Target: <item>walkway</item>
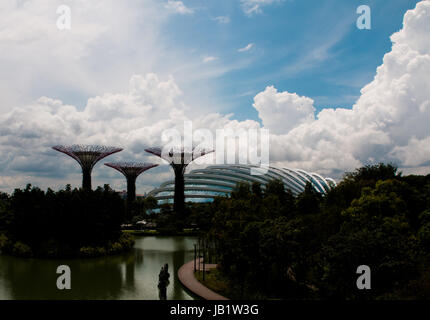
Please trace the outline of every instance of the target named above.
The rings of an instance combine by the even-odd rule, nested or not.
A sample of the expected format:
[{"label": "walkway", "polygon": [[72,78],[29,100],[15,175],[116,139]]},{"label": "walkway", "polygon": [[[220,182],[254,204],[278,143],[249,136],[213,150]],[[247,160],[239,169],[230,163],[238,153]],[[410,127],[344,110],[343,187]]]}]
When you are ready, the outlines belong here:
[{"label": "walkway", "polygon": [[[194,259],[181,267],[178,271],[178,277],[180,281],[185,287],[198,296],[203,299],[208,300],[230,300],[220,295],[206,287],[195,278],[194,273]],[[205,271],[216,268],[217,264],[205,264]],[[198,266],[198,259],[196,263]]]}]

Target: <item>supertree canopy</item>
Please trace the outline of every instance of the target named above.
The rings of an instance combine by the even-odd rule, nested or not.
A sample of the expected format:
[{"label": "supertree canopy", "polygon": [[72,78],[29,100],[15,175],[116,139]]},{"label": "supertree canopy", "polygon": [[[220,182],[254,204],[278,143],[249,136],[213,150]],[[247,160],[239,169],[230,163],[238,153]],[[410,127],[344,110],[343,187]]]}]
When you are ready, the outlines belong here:
[{"label": "supertree canopy", "polygon": [[194,160],[200,157],[209,153],[213,152],[215,150],[211,150],[200,148],[173,147],[169,149],[157,147],[144,149],[146,152],[150,153],[159,157],[167,161],[172,167],[174,171],[175,177],[174,204],[174,208],[175,212],[180,213],[184,212],[185,204],[185,196],[184,175],[186,167]]},{"label": "supertree canopy", "polygon": [[97,162],[106,157],[112,154],[119,152],[123,150],[122,148],[94,145],[76,145],[64,146],[60,145],[52,147],[55,150],[63,153],[68,155],[77,161],[80,165],[82,169],[83,177],[82,184],[82,188],[86,190],[91,190],[91,173],[93,168]]},{"label": "supertree canopy", "polygon": [[115,169],[122,173],[125,177],[127,181],[127,199],[128,207],[130,207],[131,203],[135,200],[136,196],[136,187],[135,185],[137,177],[142,173],[154,167],[158,166],[158,164],[148,163],[124,162],[119,162],[115,163],[105,163],[105,165]]}]

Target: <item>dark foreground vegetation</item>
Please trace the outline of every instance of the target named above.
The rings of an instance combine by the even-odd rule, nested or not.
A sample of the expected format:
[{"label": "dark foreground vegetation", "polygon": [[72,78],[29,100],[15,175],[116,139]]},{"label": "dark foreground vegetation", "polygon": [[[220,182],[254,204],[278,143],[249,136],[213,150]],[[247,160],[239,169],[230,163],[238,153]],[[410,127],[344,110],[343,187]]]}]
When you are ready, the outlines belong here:
[{"label": "dark foreground vegetation", "polygon": [[[430,298],[430,176],[402,176],[394,166],[381,164],[361,168],[352,173],[346,174],[342,182],[325,196],[321,196],[308,186],[304,192],[296,197],[284,189],[281,181],[272,181],[264,191],[258,184],[249,185],[240,184],[230,198],[219,198],[210,206],[213,218],[209,238],[218,248],[220,269],[217,278],[227,282],[229,298],[272,299],[409,299]],[[371,270],[371,290],[358,290],[356,284],[359,275],[355,273],[359,265],[368,265]]]},{"label": "dark foreground vegetation", "polygon": [[124,202],[119,195],[110,189],[106,184],[104,188],[100,187],[94,191],[85,191],[81,189],[71,189],[69,185],[63,190],[56,192],[51,190],[45,191],[28,185],[24,190],[16,189],[12,195],[0,194],[0,251],[9,254],[28,257],[90,257],[118,253],[132,248],[134,241],[130,235],[123,234],[120,228],[124,218]]},{"label": "dark foreground vegetation", "polygon": [[[154,198],[138,199],[132,207],[133,217],[125,222],[125,201],[107,186],[90,192],[68,187],[58,192],[42,190],[28,186],[23,190],[18,189],[11,195],[0,193],[0,251],[10,254],[33,257],[88,257],[115,253],[130,249],[135,241],[120,229],[123,223],[134,225],[142,219],[153,226],[143,232],[171,235],[199,232],[214,251],[211,255],[221,267],[207,278],[225,295],[234,299],[415,299],[430,298],[430,176],[404,176],[392,165],[381,164],[361,168],[346,174],[341,182],[324,196],[318,193],[309,185],[302,194],[295,196],[279,181],[273,180],[264,189],[258,184],[239,184],[230,197],[216,198],[213,203],[188,203],[186,211],[179,214],[174,213],[169,205],[158,206]],[[356,283],[358,276],[356,268],[365,264],[371,268],[371,290],[358,290]]]}]

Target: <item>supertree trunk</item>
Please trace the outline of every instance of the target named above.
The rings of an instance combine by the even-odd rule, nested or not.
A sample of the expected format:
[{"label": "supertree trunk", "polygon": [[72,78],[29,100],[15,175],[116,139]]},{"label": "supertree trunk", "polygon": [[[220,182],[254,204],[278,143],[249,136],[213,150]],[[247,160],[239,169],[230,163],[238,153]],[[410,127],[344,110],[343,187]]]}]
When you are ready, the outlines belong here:
[{"label": "supertree trunk", "polygon": [[175,182],[174,203],[174,211],[179,214],[183,214],[185,207],[185,193],[184,195],[185,189],[184,176],[185,166],[181,165],[174,165],[175,177]]},{"label": "supertree trunk", "polygon": [[127,213],[126,211],[127,216],[127,220],[130,220],[132,217],[132,211],[133,205],[136,199],[136,184],[135,186],[136,181],[136,177],[128,177],[127,180],[127,204],[126,202],[127,209]]},{"label": "supertree trunk", "polygon": [[149,163],[122,162],[118,162],[116,163],[105,163],[105,165],[115,169],[120,172],[126,177],[127,183],[127,191],[126,214],[126,220],[130,220],[132,217],[132,213],[133,205],[136,199],[136,181],[138,176],[145,171],[154,167],[158,166],[157,164]]},{"label": "supertree trunk", "polygon": [[133,203],[136,199],[136,177],[128,177],[127,180],[127,202],[129,203]]},{"label": "supertree trunk", "polygon": [[88,191],[89,191],[92,189],[91,172],[92,171],[91,168],[82,168],[83,177],[82,184],[82,189]]},{"label": "supertree trunk", "polygon": [[171,148],[169,152],[164,152],[162,148],[158,147],[145,149],[145,151],[152,154],[162,158],[170,163],[173,169],[175,174],[174,210],[179,216],[183,216],[185,213],[185,194],[184,173],[186,168],[191,162],[199,157],[209,153],[213,152],[213,150],[209,150],[192,148],[184,148],[183,146],[176,148]]}]

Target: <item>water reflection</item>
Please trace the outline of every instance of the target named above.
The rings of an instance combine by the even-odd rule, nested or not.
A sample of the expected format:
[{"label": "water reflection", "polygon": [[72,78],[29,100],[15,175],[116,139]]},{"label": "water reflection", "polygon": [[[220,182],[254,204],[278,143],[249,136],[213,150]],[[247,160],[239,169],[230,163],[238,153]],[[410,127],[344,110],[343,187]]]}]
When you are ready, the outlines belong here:
[{"label": "water reflection", "polygon": [[[158,284],[158,275],[161,267],[165,264],[169,264],[170,283],[166,291],[166,299],[192,299],[183,289],[177,278],[177,270],[186,262],[193,258],[193,244],[196,239],[180,237],[142,237],[136,239],[135,249],[127,254],[93,259],[57,260],[25,259],[0,255],[0,299],[154,299],[159,299]],[[70,266],[72,290],[58,290],[56,286],[56,280],[59,275],[56,272],[57,267],[63,264]]]}]

